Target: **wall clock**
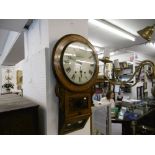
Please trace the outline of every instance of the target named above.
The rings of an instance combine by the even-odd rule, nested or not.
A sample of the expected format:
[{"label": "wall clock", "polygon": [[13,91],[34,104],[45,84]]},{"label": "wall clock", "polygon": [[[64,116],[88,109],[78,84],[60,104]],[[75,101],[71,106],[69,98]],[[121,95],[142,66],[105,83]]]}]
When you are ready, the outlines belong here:
[{"label": "wall clock", "polygon": [[61,38],[56,44],[53,50],[52,61],[53,70],[57,79],[56,94],[59,98],[59,134],[63,134],[74,131],[83,127],[91,114],[91,103],[92,87],[95,83],[97,79],[98,75],[98,59],[95,51],[93,46],[87,39],[82,36],[75,34],[69,34]]}]

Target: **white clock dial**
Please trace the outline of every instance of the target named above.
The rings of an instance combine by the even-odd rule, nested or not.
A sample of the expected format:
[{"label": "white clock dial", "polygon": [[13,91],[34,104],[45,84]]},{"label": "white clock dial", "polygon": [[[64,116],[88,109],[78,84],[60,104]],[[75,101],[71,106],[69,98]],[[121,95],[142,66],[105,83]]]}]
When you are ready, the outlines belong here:
[{"label": "white clock dial", "polygon": [[62,59],[62,64],[65,74],[69,80],[76,84],[81,85],[87,83],[93,77],[97,63],[94,55],[92,49],[88,46],[82,43],[76,42],[69,44],[65,50]]}]

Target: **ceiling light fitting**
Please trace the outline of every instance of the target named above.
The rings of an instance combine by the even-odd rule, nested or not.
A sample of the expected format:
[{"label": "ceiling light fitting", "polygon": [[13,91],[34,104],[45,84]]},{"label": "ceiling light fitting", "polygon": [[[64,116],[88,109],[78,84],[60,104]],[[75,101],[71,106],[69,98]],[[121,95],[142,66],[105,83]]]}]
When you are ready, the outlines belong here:
[{"label": "ceiling light fitting", "polygon": [[155,29],[155,24],[152,26],[148,26],[141,30],[137,31],[138,34],[144,39],[148,41],[151,41],[153,33]]},{"label": "ceiling light fitting", "polygon": [[113,33],[127,39],[132,40],[130,41],[135,41],[136,39],[136,37],[132,34],[121,28],[111,23],[106,21],[107,20],[91,20],[87,21],[90,22],[90,23],[104,29]]}]

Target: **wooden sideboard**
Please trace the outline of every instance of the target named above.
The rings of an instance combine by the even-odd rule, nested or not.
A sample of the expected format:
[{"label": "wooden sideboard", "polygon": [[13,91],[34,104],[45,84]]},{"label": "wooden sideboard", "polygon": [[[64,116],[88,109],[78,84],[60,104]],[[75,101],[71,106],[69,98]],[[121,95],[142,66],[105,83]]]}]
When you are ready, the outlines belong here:
[{"label": "wooden sideboard", "polygon": [[6,94],[8,95],[4,95],[0,96],[0,135],[35,135],[40,134],[39,130],[38,111],[38,107],[40,106],[27,99],[15,94]]}]

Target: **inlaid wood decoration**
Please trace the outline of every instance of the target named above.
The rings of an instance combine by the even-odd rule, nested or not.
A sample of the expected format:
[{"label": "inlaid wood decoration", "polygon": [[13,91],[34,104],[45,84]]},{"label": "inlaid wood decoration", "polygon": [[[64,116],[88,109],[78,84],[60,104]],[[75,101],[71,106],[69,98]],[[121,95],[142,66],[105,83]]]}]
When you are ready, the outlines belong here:
[{"label": "inlaid wood decoration", "polygon": [[91,101],[92,92],[92,88],[95,84],[98,76],[98,59],[95,50],[93,46],[87,39],[82,36],[75,34],[69,34],[61,38],[56,44],[53,50],[52,61],[53,70],[55,74],[57,81],[56,90],[56,94],[59,98],[59,127],[58,134],[65,134],[83,128],[91,114],[91,107],[92,99]]}]

